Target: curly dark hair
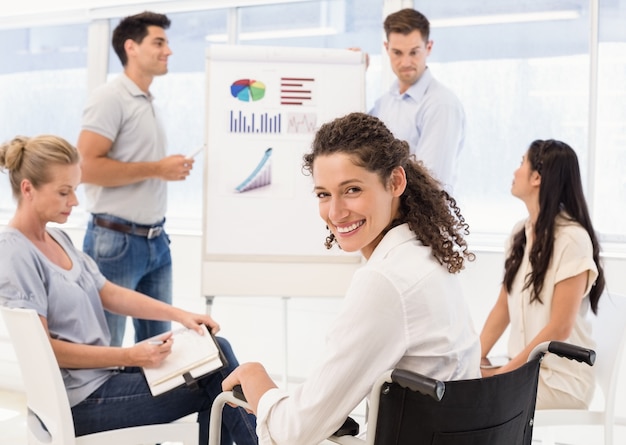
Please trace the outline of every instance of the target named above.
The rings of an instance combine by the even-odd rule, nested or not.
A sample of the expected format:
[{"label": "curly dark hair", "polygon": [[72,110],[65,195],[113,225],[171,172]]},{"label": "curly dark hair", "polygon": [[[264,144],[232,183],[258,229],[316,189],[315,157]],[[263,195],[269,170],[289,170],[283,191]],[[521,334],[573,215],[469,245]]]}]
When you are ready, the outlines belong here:
[{"label": "curly dark hair", "polygon": [[[445,263],[450,273],[455,273],[463,269],[465,260],[474,261],[475,255],[468,250],[464,236],[469,234],[469,228],[455,201],[429,173],[426,168],[411,155],[408,143],[397,139],[378,118],[362,113],[352,113],[325,124],[318,130],[312,145],[312,151],[304,156],[303,170],[308,174],[312,174],[315,158],[340,152],[350,155],[356,165],[378,174],[383,184],[387,184],[394,170],[400,166],[406,171],[407,186],[400,198],[399,217],[389,225],[386,231],[400,224],[407,223],[420,241],[426,246],[430,246],[433,255],[441,264]],[[332,232],[327,247],[330,247],[335,240]]]},{"label": "curly dark hair", "polygon": [[[592,311],[596,314],[599,299],[605,287],[604,273],[600,260],[600,246],[591,221],[583,191],[578,160],[575,151],[566,143],[556,140],[534,140],[527,151],[527,158],[533,171],[538,172],[541,177],[539,193],[539,213],[534,229],[534,240],[529,257],[532,270],[525,279],[524,290],[532,286],[531,301],[541,302],[540,294],[543,288],[545,276],[553,254],[556,217],[566,212],[571,221],[575,221],[587,231],[593,245],[593,258],[598,270],[598,277],[589,294]],[[505,272],[503,282],[509,293],[522,261],[527,240],[524,227],[518,232],[514,234],[512,248],[505,262]]]},{"label": "curly dark hair", "polygon": [[126,66],[128,59],[124,46],[125,42],[130,39],[139,44],[148,34],[148,26],[156,26],[164,29],[168,29],[171,23],[170,19],[165,15],[148,11],[143,12],[132,16],[124,17],[113,31],[112,40],[112,45],[114,50],[118,56],[123,66]]}]

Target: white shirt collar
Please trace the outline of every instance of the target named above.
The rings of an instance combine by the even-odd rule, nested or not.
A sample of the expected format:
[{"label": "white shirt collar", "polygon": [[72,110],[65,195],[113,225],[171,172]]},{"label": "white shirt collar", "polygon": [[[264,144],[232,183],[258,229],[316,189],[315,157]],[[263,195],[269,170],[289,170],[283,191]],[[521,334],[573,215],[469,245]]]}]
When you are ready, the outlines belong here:
[{"label": "white shirt collar", "polygon": [[369,262],[379,260],[385,258],[392,249],[401,244],[411,240],[416,239],[416,235],[409,227],[408,223],[404,223],[393,228],[387,232],[383,238],[373,251],[368,261]]}]

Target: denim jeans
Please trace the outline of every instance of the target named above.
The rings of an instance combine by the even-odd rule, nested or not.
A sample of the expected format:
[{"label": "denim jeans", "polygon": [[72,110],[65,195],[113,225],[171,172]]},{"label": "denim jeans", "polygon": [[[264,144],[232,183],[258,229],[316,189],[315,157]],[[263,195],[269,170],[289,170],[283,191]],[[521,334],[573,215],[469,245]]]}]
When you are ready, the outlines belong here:
[{"label": "denim jeans", "polygon": [[[208,425],[211,405],[216,396],[220,393],[222,380],[238,366],[238,362],[228,342],[223,338],[217,337],[218,342],[229,364],[221,370],[197,381],[197,387],[184,385],[155,397],[151,395],[149,388],[143,375],[139,368],[126,368],[113,376],[86,399],[72,408],[76,436],[108,430],[141,425],[170,422],[193,413],[197,411],[200,430],[199,444],[204,445],[208,444]],[[221,445],[232,445],[234,441],[238,445],[256,445],[258,441],[255,430],[256,426],[256,418],[241,408],[235,408],[225,405],[223,415]]]},{"label": "denim jeans", "polygon": [[[132,289],[167,303],[172,303],[172,267],[169,236],[163,230],[159,236],[151,239],[141,236],[128,234],[97,226],[90,220],[84,237],[83,251],[94,259],[103,275],[110,281],[121,286]],[[135,343],[171,329],[171,322],[133,319],[135,334]],[[121,346],[124,338],[127,317],[106,312],[107,321],[111,335],[111,346]],[[109,215],[102,215],[98,217],[125,224],[131,224],[129,221]]]}]

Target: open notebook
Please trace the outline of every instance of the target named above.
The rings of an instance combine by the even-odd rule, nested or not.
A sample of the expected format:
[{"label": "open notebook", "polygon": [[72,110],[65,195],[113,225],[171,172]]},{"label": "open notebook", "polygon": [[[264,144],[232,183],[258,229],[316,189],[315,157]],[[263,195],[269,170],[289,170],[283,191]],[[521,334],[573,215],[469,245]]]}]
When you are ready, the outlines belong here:
[{"label": "open notebook", "polygon": [[[214,337],[203,324],[204,335],[200,335],[194,330],[183,328],[173,331],[172,337],[174,341],[171,354],[157,367],[144,367],[143,371],[151,391],[154,396],[161,394],[184,384],[192,384],[197,379],[220,369],[226,365],[226,361]],[[147,339],[150,341],[155,339]]]}]

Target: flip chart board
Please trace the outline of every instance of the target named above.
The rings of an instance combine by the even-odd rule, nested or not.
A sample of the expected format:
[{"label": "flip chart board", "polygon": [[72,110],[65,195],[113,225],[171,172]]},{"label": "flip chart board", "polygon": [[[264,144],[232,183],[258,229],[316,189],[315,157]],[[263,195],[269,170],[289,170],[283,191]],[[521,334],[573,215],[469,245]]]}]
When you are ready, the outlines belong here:
[{"label": "flip chart board", "polygon": [[348,50],[227,45],[215,45],[207,49],[206,152],[204,157],[202,290],[204,295],[275,296],[341,296],[362,259],[358,253],[346,253],[335,247],[328,251],[323,244],[328,232],[318,213],[318,203],[313,191],[313,179],[302,172],[302,157],[310,148],[315,132],[321,124],[353,111],[365,111],[365,59],[362,53]]}]

